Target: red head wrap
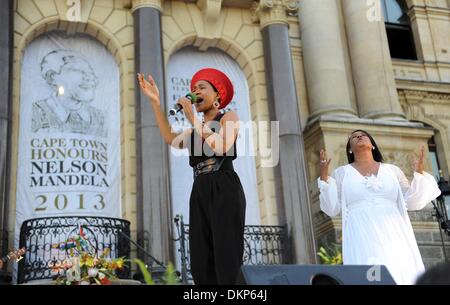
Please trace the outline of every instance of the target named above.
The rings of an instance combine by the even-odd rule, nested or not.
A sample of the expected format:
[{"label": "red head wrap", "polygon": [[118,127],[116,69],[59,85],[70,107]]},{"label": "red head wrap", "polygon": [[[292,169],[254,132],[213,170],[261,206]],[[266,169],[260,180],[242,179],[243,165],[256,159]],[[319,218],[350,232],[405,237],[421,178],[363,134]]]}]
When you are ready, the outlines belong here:
[{"label": "red head wrap", "polygon": [[231,102],[234,92],[233,86],[229,78],[222,72],[218,70],[211,68],[206,68],[200,70],[194,74],[192,78],[190,88],[191,86],[191,91],[194,91],[194,86],[198,81],[203,80],[207,81],[216,88],[215,89],[219,92],[220,102],[219,110],[225,107]]}]

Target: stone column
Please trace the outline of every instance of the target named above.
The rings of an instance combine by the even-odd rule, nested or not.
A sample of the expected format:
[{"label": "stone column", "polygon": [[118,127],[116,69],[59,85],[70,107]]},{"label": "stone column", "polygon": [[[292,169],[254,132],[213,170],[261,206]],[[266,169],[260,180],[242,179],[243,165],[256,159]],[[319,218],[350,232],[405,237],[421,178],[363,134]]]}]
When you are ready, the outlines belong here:
[{"label": "stone column", "polygon": [[[364,118],[395,120],[404,120],[405,117],[400,106],[397,92],[384,22],[380,12],[375,5],[379,5],[378,0],[373,4],[368,4],[363,0],[342,0],[347,35],[351,60],[356,93],[357,97],[360,116]],[[378,14],[372,15],[372,10],[377,10]]]},{"label": "stone column", "polygon": [[[136,140],[137,158],[136,162],[137,200],[137,217],[138,239],[140,245],[145,245],[146,250],[157,259],[164,261],[173,260],[171,250],[172,244],[170,240],[171,224],[169,180],[169,171],[168,148],[161,136],[150,104],[147,97],[142,94],[136,81],[135,99],[136,103]],[[166,104],[165,81],[161,21],[162,1],[152,0],[133,0],[132,9],[134,20],[135,44],[135,72],[151,73],[159,87],[162,107]],[[149,260],[142,252],[138,251],[140,257]]]},{"label": "stone column", "polygon": [[298,108],[288,31],[287,10],[295,13],[298,9],[298,1],[271,1],[262,1],[254,8],[261,25],[261,30],[263,38],[267,93],[271,120],[279,121],[279,163],[275,169],[275,180],[277,184],[277,200],[283,201],[278,205],[284,208],[284,214],[292,244],[292,251],[294,263],[316,263],[315,245],[311,217],[309,193],[304,155],[304,146]]},{"label": "stone column", "polygon": [[13,41],[13,0],[8,0],[3,3],[0,12],[0,68],[0,134],[0,247],[2,250],[1,256],[3,257],[6,253],[8,248],[8,233],[9,229],[8,224],[9,205],[8,196],[9,189],[10,157],[11,112],[12,108],[12,85]]},{"label": "stone column", "polygon": [[308,91],[310,110],[311,108],[310,120],[322,114],[331,113],[334,115],[347,115],[354,116],[358,114],[352,104],[353,84],[348,80],[344,52],[346,51],[340,27],[338,5],[336,0],[301,0],[300,4],[299,17],[306,79]]}]

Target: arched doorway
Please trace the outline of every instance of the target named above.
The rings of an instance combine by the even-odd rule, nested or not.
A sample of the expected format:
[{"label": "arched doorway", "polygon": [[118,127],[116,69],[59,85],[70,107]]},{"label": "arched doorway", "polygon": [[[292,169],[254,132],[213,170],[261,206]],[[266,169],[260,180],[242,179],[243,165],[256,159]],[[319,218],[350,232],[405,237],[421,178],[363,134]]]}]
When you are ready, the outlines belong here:
[{"label": "arched doorway", "polygon": [[[257,182],[252,137],[254,127],[248,124],[251,120],[248,85],[244,73],[237,63],[226,54],[218,49],[210,49],[206,52],[201,52],[191,46],[180,50],[171,56],[168,63],[167,72],[167,102],[166,109],[172,108],[179,97],[184,95],[190,91],[190,80],[194,73],[202,68],[209,67],[219,69],[227,74],[233,83],[235,93],[232,101],[225,111],[229,109],[236,111],[242,124],[237,142],[237,149],[238,157],[234,162],[234,167],[240,178],[245,192],[247,204],[246,211],[246,225],[260,225],[260,220]],[[189,223],[189,198],[193,180],[192,169],[188,163],[188,150],[181,151],[170,148],[170,179],[173,215],[182,215],[185,222]],[[176,131],[180,131],[184,128],[191,127],[182,113],[168,119]]]},{"label": "arched doorway", "polygon": [[[120,98],[119,69],[112,55],[101,43],[84,34],[69,35],[55,30],[39,36],[26,47],[21,64],[20,111],[17,180],[15,245],[18,245],[18,237],[22,221],[33,218],[71,216],[88,216],[121,217]],[[49,251],[44,251],[43,245],[51,242],[43,237],[35,242],[40,252],[36,259],[47,260],[42,256],[49,255]]]}]

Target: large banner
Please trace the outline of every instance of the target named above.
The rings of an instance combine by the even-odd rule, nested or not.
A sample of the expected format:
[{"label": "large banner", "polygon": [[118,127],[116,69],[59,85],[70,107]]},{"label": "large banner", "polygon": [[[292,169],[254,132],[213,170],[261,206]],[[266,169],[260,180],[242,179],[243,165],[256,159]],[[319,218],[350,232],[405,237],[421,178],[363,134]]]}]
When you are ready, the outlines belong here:
[{"label": "large banner", "polygon": [[[219,50],[211,49],[206,52],[201,52],[191,48],[185,48],[174,54],[170,59],[168,66],[167,89],[168,94],[167,107],[171,109],[180,96],[186,95],[190,90],[190,79],[199,69],[207,67],[219,69],[228,75],[234,86],[234,96],[232,101],[225,110],[234,110],[242,123],[237,141],[237,159],[233,162],[235,170],[239,175],[246,197],[246,225],[260,225],[260,219],[258,193],[256,175],[256,170],[252,140],[253,136],[253,130],[250,123],[251,119],[249,97],[249,91],[245,75],[237,63],[227,55]],[[171,147],[170,162],[170,170],[173,211],[173,215],[179,214],[183,215],[185,223],[189,223],[189,197],[193,182],[193,174],[192,169],[189,165],[187,150],[181,151]],[[186,128],[192,128],[181,112],[175,117],[171,117],[170,122],[175,132],[179,132]]]},{"label": "large banner", "polygon": [[24,54],[21,71],[19,153],[17,179],[16,222],[16,245],[21,224],[24,220],[40,217],[78,215],[116,217],[121,217],[120,194],[120,115],[119,92],[119,71],[113,57],[100,43],[83,35],[70,36],[60,33],[50,33],[39,37],[28,46]]}]

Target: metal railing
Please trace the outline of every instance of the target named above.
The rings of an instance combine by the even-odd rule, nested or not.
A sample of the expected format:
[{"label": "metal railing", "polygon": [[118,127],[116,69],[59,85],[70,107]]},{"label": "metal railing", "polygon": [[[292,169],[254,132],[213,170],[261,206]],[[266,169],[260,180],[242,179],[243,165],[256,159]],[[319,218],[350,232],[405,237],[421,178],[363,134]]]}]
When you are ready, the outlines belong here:
[{"label": "metal railing", "polygon": [[[264,265],[287,264],[291,262],[291,258],[287,232],[286,227],[282,226],[266,226],[248,225],[244,227],[244,246],[243,265]],[[184,224],[182,216],[178,215],[174,218],[177,229],[178,237],[175,241],[179,243],[178,251],[179,253],[178,264],[181,269],[181,281],[184,285],[193,283],[192,276],[190,270],[189,239],[189,224]]]},{"label": "metal railing", "polygon": [[[95,251],[96,256],[103,253],[105,249],[109,249],[109,254],[105,257],[116,258],[124,256],[129,257],[130,253],[130,242],[121,233],[130,237],[130,222],[122,219],[102,217],[80,216],[69,216],[67,217],[52,217],[31,219],[24,222],[21,227],[20,234],[20,248],[25,247],[26,251],[24,258],[19,262],[18,269],[18,283],[22,283],[39,279],[48,279],[52,278],[50,265],[56,261],[63,261],[69,257],[69,251],[53,246],[66,242],[68,238],[78,235],[81,226]],[[130,268],[129,263],[121,272],[117,274],[119,278],[130,278]]]}]

